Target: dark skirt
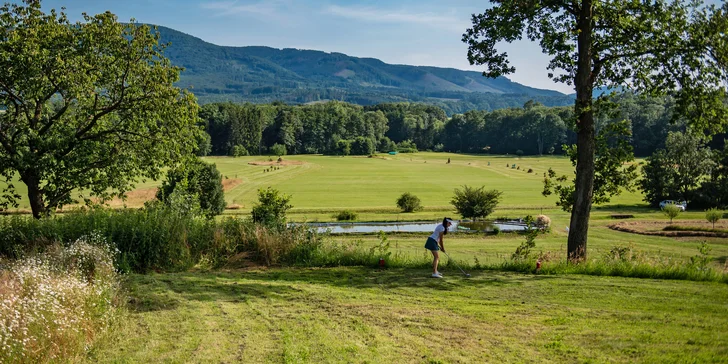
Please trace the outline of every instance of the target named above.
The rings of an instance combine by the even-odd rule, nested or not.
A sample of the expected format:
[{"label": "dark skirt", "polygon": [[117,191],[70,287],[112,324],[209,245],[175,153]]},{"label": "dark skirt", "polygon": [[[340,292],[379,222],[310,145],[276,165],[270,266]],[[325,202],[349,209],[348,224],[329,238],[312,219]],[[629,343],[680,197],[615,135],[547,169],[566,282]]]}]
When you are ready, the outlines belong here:
[{"label": "dark skirt", "polygon": [[425,245],[425,248],[432,251],[439,251],[440,249],[438,244],[436,240],[429,236]]}]

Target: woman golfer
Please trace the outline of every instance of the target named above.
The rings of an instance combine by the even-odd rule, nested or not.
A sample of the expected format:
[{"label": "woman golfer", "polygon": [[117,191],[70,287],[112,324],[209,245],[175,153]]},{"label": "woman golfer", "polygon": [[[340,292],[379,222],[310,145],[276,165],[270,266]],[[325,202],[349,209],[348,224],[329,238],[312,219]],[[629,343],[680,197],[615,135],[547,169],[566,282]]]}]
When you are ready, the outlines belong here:
[{"label": "woman golfer", "polygon": [[439,260],[439,250],[445,251],[443,237],[448,233],[448,228],[452,225],[453,221],[449,218],[444,218],[442,223],[437,226],[431,236],[426,241],[425,248],[431,251],[433,255],[433,269],[432,278],[443,278],[442,274],[437,271]]}]

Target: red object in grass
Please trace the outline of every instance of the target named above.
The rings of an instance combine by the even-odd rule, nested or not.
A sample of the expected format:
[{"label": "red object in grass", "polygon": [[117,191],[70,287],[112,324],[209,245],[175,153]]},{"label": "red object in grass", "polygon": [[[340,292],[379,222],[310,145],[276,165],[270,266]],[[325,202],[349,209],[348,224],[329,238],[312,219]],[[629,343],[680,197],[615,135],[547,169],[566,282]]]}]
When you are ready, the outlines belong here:
[{"label": "red object in grass", "polygon": [[385,264],[385,260],[382,258],[380,258],[379,263],[379,267],[384,268]]},{"label": "red object in grass", "polygon": [[536,267],[537,271],[541,269],[541,262],[539,259],[536,263]]}]

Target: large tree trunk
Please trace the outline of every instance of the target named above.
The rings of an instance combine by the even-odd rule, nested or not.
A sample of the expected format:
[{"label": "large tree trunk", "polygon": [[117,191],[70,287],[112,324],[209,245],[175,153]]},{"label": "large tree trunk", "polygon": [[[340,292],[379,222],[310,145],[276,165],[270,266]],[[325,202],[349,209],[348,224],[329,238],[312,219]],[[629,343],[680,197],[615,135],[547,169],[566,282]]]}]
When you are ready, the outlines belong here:
[{"label": "large tree trunk", "polygon": [[47,210],[43,199],[43,195],[40,189],[40,179],[35,171],[26,171],[21,174],[21,180],[26,184],[28,192],[29,201],[34,218],[39,219],[47,215]]},{"label": "large tree trunk", "polygon": [[577,118],[577,157],[574,202],[571,217],[567,248],[569,260],[578,261],[586,258],[587,239],[593,192],[595,165],[595,130],[592,103],[593,82],[591,57],[592,27],[592,0],[583,0],[578,25],[579,30],[578,43],[578,60],[575,86],[576,90],[575,110]]}]

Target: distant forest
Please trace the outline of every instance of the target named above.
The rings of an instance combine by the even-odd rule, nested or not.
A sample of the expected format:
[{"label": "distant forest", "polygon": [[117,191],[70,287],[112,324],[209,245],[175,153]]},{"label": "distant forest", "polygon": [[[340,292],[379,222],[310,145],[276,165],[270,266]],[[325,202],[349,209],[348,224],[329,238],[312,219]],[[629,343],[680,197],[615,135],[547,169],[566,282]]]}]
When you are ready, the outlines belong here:
[{"label": "distant forest", "polygon": [[[561,154],[563,144],[575,144],[576,138],[573,128],[573,107],[547,107],[535,101],[529,101],[516,108],[506,108],[493,111],[470,111],[448,117],[446,111],[438,106],[415,103],[387,103],[365,106],[335,101],[303,105],[287,105],[283,103],[257,104],[213,103],[204,105],[200,113],[202,125],[207,134],[201,142],[200,155],[240,155],[279,154],[282,146],[287,154],[324,154],[339,155],[394,151],[405,152],[430,150],[451,152],[532,155]],[[611,117],[601,116],[597,122],[597,130],[611,122],[629,120],[632,134],[631,141],[636,156],[649,156],[656,150],[664,147],[668,132],[685,130],[684,120],[673,120],[673,102],[668,98],[646,98],[624,93],[615,98],[617,110]],[[711,146],[718,149],[723,147],[725,134],[719,134],[714,139]],[[275,145],[277,153],[271,153]]]}]

